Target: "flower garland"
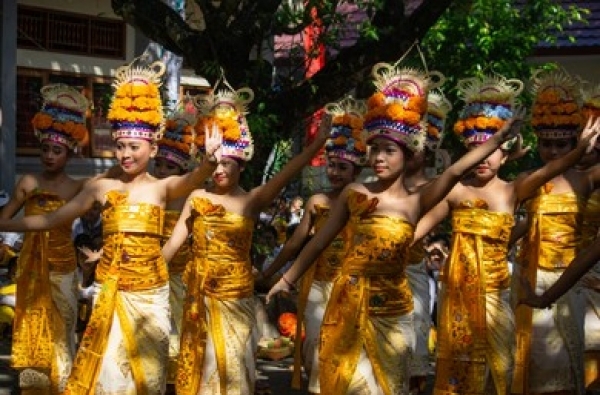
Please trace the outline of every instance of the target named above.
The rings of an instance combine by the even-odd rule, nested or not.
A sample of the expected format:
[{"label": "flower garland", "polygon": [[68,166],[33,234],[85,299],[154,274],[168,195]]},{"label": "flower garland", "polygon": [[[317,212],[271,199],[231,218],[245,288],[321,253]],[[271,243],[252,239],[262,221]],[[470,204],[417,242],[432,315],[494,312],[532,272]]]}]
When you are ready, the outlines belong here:
[{"label": "flower garland", "polygon": [[118,87],[114,98],[108,113],[107,118],[114,123],[118,122],[143,123],[156,127],[160,126],[163,118],[162,109],[162,104],[158,87],[153,84],[141,85],[129,83],[125,83]]},{"label": "flower garland", "polygon": [[355,151],[360,155],[366,154],[367,147],[363,140],[363,123],[362,118],[351,114],[345,114],[342,116],[336,116],[332,121],[333,125],[331,135],[326,144],[326,149],[330,151],[333,150],[340,149],[348,151]]},{"label": "flower garland", "polygon": [[69,136],[82,144],[84,144],[88,137],[88,131],[84,124],[76,122],[70,120],[65,122],[62,122],[43,112],[39,112],[32,118],[32,124],[34,128],[41,131],[50,130],[59,132]]},{"label": "flower garland", "polygon": [[579,128],[582,122],[582,115],[578,105],[573,99],[563,100],[557,91],[549,89],[538,94],[532,109],[532,118],[531,123],[534,128],[538,129],[564,127],[567,128]]},{"label": "flower garland", "polygon": [[191,145],[194,141],[194,128],[190,125],[186,123],[171,119],[166,122],[166,130],[164,136],[158,143],[159,146],[162,145],[174,148],[187,155],[190,151]]},{"label": "flower garland", "polygon": [[513,113],[505,104],[499,103],[487,103],[475,102],[467,105],[462,111],[457,122],[454,124],[454,131],[458,136],[475,129],[482,130],[496,131],[500,129],[512,115]]}]

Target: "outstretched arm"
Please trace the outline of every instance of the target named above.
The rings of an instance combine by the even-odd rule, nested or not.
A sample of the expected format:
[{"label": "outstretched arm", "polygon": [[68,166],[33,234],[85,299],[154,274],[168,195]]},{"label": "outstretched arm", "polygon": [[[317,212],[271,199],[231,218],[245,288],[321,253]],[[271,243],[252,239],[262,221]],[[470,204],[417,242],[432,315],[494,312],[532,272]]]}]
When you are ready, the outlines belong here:
[{"label": "outstretched arm", "polygon": [[347,203],[348,195],[351,185],[350,185],[341,193],[335,206],[331,212],[329,217],[324,225],[303,249],[293,264],[277,283],[272,287],[267,296],[267,301],[275,294],[282,291],[288,291],[293,288],[296,282],[316,260],[319,256],[329,245],[346,225],[349,218],[349,211]]},{"label": "outstretched arm", "polygon": [[515,136],[519,131],[523,123],[522,119],[525,112],[521,111],[513,115],[515,116],[505,123],[503,127],[483,144],[468,152],[453,164],[436,179],[421,189],[420,200],[421,213],[426,213],[436,205],[449,193],[456,183],[460,181],[465,174],[476,166],[501,146],[503,142]]},{"label": "outstretched arm", "polygon": [[221,159],[222,149],[221,151],[222,135],[219,130],[215,125],[211,131],[206,130],[206,141],[205,145],[206,149],[206,154],[203,159],[201,164],[192,171],[180,176],[171,176],[165,179],[167,184],[167,200],[171,201],[179,198],[186,197],[194,190],[200,187],[204,180],[210,176],[215,170]]},{"label": "outstretched arm", "polygon": [[431,210],[424,215],[418,222],[415,230],[414,239],[412,243],[413,245],[427,235],[436,226],[443,220],[447,217],[450,212],[450,206],[446,197],[436,206]]},{"label": "outstretched arm", "polygon": [[528,305],[532,307],[541,308],[545,308],[550,307],[553,303],[570,289],[600,260],[600,243],[595,242],[585,250],[578,254],[576,257],[565,270],[554,284],[541,295],[536,295],[531,288],[530,284],[525,281],[522,285],[526,296],[520,300],[519,303]]},{"label": "outstretched arm", "polygon": [[82,191],[64,205],[52,212],[45,215],[38,215],[26,216],[18,219],[6,220],[0,220],[0,231],[23,232],[48,230],[60,225],[71,222],[82,215],[92,207],[97,195],[97,182],[87,184]]},{"label": "outstretched arm", "polygon": [[254,209],[256,211],[262,210],[270,204],[277,196],[280,192],[303,168],[319,151],[326,141],[330,133],[332,117],[326,113],[321,120],[318,134],[309,146],[303,149],[301,153],[297,155],[288,162],[279,173],[278,173],[265,184],[255,188],[251,192]]},{"label": "outstretched arm", "polygon": [[268,279],[276,273],[298,253],[308,238],[313,225],[313,219],[314,203],[312,197],[307,203],[306,211],[292,236],[286,243],[269,267],[261,274]]},{"label": "outstretched arm", "polygon": [[171,260],[186,240],[190,232],[188,225],[188,220],[191,215],[191,196],[186,201],[179,218],[174,228],[171,236],[164,245],[162,249],[163,256],[167,263]]},{"label": "outstretched arm", "polygon": [[514,184],[517,201],[521,202],[533,196],[539,188],[553,178],[561,174],[568,169],[576,164],[589,149],[594,146],[600,130],[600,117],[594,121],[590,118],[582,133],[576,148],[563,157],[549,162],[541,168],[516,179]]}]

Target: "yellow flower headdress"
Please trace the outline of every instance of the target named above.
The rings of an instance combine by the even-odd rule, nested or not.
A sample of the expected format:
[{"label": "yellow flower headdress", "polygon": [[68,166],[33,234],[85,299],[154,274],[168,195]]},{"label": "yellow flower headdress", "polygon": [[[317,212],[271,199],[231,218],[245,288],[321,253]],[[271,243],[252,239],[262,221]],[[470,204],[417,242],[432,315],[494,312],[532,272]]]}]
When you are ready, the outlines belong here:
[{"label": "yellow flower headdress", "polygon": [[191,153],[195,135],[194,130],[197,115],[197,111],[192,100],[188,99],[183,101],[178,107],[167,119],[165,126],[165,131],[161,140],[158,141],[158,149],[157,158],[163,158],[174,163],[181,168],[185,170],[189,169],[191,165]]},{"label": "yellow flower headdress", "polygon": [[333,157],[347,160],[356,165],[361,166],[365,164],[367,147],[365,142],[366,136],[364,129],[363,118],[367,109],[365,101],[357,100],[349,96],[338,102],[325,104],[324,111],[332,116],[332,127],[331,134],[326,143],[325,147],[328,157]]},{"label": "yellow flower headdress", "polygon": [[203,152],[206,130],[210,130],[215,126],[219,128],[223,137],[222,146],[222,155],[239,159],[243,161],[248,161],[253,157],[254,147],[252,138],[246,118],[249,103],[254,99],[254,92],[249,88],[242,88],[236,91],[224,80],[225,89],[216,90],[220,80],[210,94],[197,96],[195,100],[200,116],[195,126],[196,137],[195,142],[196,148]]},{"label": "yellow flower headdress", "polygon": [[130,64],[117,69],[113,86],[115,91],[107,117],[112,126],[112,135],[114,140],[121,138],[131,138],[142,139],[154,142],[160,140],[162,136],[164,125],[163,107],[159,90],[161,83],[161,78],[165,71],[165,65],[161,62],[155,62],[148,66],[135,66],[135,60]]},{"label": "yellow flower headdress", "polygon": [[454,131],[460,136],[466,146],[485,142],[500,129],[513,116],[516,99],[523,90],[523,82],[517,79],[510,79],[497,75],[480,77],[474,77],[460,80],[457,87],[459,95],[465,104],[454,127]]},{"label": "yellow flower headdress", "polygon": [[427,112],[427,131],[425,143],[426,147],[433,151],[438,150],[443,139],[446,119],[449,112],[451,111],[452,107],[451,103],[447,100],[441,91],[438,90],[434,91],[430,91],[427,96],[428,107]]},{"label": "yellow flower headdress", "polygon": [[365,117],[365,128],[369,134],[368,140],[378,137],[384,137],[403,145],[414,151],[420,151],[424,148],[426,126],[424,118],[427,110],[427,95],[429,90],[440,86],[444,80],[444,76],[438,72],[426,72],[421,70],[409,68],[399,68],[397,64],[377,63],[372,70],[373,82],[378,91],[368,99],[368,111]]},{"label": "yellow flower headdress", "polygon": [[577,136],[582,125],[583,119],[580,106],[581,99],[579,81],[563,70],[546,71],[538,69],[532,77],[532,92],[535,97],[532,110],[532,118],[531,122],[538,138],[553,139],[573,138]]},{"label": "yellow flower headdress", "polygon": [[88,140],[88,131],[85,124],[85,116],[89,103],[85,96],[75,89],[65,84],[53,84],[42,87],[41,92],[44,102],[40,111],[33,117],[32,122],[36,136],[41,142],[47,140],[62,144],[72,150],[77,146],[82,146],[86,144]]}]

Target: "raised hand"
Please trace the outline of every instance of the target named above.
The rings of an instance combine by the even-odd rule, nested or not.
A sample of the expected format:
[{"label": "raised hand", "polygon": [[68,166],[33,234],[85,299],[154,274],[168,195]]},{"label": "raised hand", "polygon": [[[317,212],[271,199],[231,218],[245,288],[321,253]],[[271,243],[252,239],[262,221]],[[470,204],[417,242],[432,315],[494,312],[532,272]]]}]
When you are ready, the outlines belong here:
[{"label": "raised hand", "polygon": [[598,134],[600,131],[600,117],[595,118],[589,117],[585,127],[580,135],[580,139],[578,144],[582,144],[586,146],[586,153],[590,153],[594,148],[595,145],[598,138]]},{"label": "raised hand", "polygon": [[317,139],[323,141],[323,142],[330,136],[331,132],[332,123],[333,119],[332,115],[325,113],[324,112],[320,120],[318,132],[316,136]]},{"label": "raised hand", "polygon": [[531,149],[531,147],[527,146],[524,147],[523,138],[521,134],[519,133],[516,137],[515,145],[511,152],[507,157],[507,161],[511,161],[519,159],[525,156]]},{"label": "raised hand", "polygon": [[219,163],[222,157],[222,144],[223,138],[219,128],[214,123],[210,131],[207,127],[205,130],[206,138],[205,143],[206,151],[206,155],[209,160],[213,162]]},{"label": "raised hand", "polygon": [[523,126],[525,122],[526,113],[526,109],[522,107],[517,107],[514,112],[513,116],[507,121],[499,131],[498,134],[502,139],[504,141],[506,141],[516,137],[520,134],[520,131]]}]

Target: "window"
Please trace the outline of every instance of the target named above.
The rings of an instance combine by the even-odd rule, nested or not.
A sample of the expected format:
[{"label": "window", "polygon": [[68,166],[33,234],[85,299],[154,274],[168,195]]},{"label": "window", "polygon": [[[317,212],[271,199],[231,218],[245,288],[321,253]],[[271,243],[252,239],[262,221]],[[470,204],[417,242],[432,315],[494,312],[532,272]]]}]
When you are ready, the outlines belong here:
[{"label": "window", "polygon": [[18,5],[17,18],[17,25],[18,29],[17,44],[19,48],[67,53],[83,55],[125,59],[126,33],[125,23],[120,20],[111,19],[47,9]]}]

